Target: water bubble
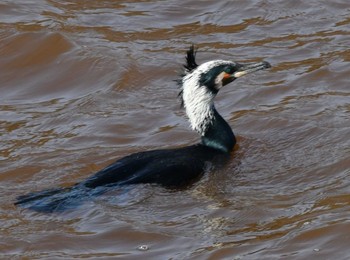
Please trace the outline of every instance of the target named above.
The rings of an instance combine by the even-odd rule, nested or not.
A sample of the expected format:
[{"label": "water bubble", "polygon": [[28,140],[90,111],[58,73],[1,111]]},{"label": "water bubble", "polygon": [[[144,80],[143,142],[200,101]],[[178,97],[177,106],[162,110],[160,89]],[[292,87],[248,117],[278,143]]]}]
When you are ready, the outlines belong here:
[{"label": "water bubble", "polygon": [[138,250],[142,251],[146,251],[149,250],[149,246],[145,245],[140,245],[139,247],[138,245]]}]

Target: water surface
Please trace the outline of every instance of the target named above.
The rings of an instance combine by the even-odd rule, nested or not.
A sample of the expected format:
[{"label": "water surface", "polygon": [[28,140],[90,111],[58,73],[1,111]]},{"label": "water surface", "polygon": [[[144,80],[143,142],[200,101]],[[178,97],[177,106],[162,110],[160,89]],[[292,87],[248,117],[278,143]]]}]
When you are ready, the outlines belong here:
[{"label": "water surface", "polygon": [[[265,1],[261,0],[239,1],[97,1],[16,0],[0,2],[0,199],[0,258],[53,259],[89,258],[94,259],[135,258],[166,259],[348,259],[350,239],[350,101],[349,80],[350,4],[346,1]],[[190,129],[177,96],[179,90],[175,82],[181,72],[185,52],[193,42],[198,48],[198,63],[218,58],[246,62],[266,60],[273,65],[272,69],[239,79],[221,91],[216,100],[216,107],[232,127],[239,141],[229,164],[219,171],[208,171],[201,180],[185,190],[171,191],[152,185],[143,185],[117,190],[89,202],[76,210],[59,214],[41,214],[17,208],[13,205],[16,195],[57,186],[67,186],[83,179],[120,157],[139,151],[193,144],[200,138]],[[147,245],[148,250],[138,250],[141,245]]]}]

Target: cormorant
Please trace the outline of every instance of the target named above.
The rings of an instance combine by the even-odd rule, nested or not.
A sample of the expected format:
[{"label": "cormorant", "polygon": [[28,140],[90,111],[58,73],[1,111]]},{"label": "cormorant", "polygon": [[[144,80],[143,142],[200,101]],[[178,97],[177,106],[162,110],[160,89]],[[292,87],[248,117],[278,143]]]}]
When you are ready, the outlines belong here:
[{"label": "cormorant", "polygon": [[187,52],[185,70],[179,83],[181,87],[180,96],[192,128],[201,135],[201,143],[181,148],[146,151],[132,154],[118,160],[85,180],[67,188],[58,188],[36,192],[25,195],[19,196],[15,204],[41,212],[48,212],[61,211],[76,206],[82,199],[105,192],[107,187],[144,183],[154,183],[169,187],[180,187],[192,182],[201,176],[208,166],[224,158],[228,158],[236,143],[235,137],[229,125],[220,115],[215,108],[213,101],[219,90],[224,86],[238,78],[249,73],[268,68],[270,64],[264,61],[257,63],[243,64],[231,61],[221,60],[212,60],[199,65],[195,61],[196,52],[192,45]]}]

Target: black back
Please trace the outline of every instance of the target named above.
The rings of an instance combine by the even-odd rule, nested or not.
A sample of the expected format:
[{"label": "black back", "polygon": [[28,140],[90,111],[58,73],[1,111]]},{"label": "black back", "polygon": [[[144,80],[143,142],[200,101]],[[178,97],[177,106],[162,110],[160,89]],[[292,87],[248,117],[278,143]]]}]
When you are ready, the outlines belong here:
[{"label": "black back", "polygon": [[110,186],[119,185],[143,183],[156,183],[168,187],[177,187],[188,184],[199,177],[204,173],[206,166],[225,155],[222,151],[200,144],[176,149],[166,149],[149,151],[132,154],[121,159],[92,176],[79,184],[89,188],[95,188],[102,185],[106,185]]}]

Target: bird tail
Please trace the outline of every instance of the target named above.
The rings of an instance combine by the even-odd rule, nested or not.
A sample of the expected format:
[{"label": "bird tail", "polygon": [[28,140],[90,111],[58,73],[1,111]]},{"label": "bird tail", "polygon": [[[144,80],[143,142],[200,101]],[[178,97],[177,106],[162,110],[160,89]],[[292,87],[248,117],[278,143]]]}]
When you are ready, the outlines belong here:
[{"label": "bird tail", "polygon": [[58,212],[70,209],[76,207],[82,200],[86,200],[87,194],[85,190],[80,188],[76,186],[72,186],[72,187],[51,189],[42,191],[36,192],[31,193],[17,197],[15,205],[20,205],[21,207],[30,209],[39,212],[50,213],[54,212]]}]

